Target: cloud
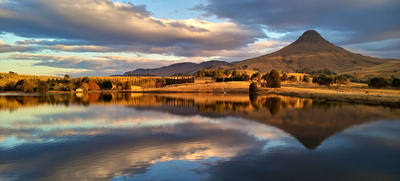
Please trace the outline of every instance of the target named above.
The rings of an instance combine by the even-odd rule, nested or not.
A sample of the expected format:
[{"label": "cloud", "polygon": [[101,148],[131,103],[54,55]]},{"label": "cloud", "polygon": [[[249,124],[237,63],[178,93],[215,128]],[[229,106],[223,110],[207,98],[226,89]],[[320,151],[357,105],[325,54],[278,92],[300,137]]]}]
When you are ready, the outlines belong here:
[{"label": "cloud", "polygon": [[271,41],[257,42],[235,49],[221,49],[223,50],[213,49],[209,50],[201,49],[187,48],[179,46],[153,47],[155,46],[127,46],[123,45],[111,46],[83,45],[70,45],[71,43],[63,41],[68,45],[57,44],[60,41],[34,40],[26,40],[17,42],[19,44],[24,45],[28,44],[32,44],[40,46],[44,49],[59,51],[76,52],[131,52],[139,54],[152,54],[173,55],[181,57],[189,57],[187,60],[196,62],[203,61],[207,58],[204,57],[222,57],[228,61],[233,61],[242,60],[248,58],[259,56],[278,49],[289,44],[290,42],[275,41]]},{"label": "cloud", "polygon": [[396,38],[400,38],[400,24],[396,17],[400,17],[400,11],[398,11],[400,5],[400,1],[394,0],[386,0],[382,1],[370,0],[363,1],[355,0],[323,1],[313,0],[302,1],[292,0],[277,1],[271,0],[255,0],[251,1],[243,0],[234,1],[216,0],[209,0],[207,4],[198,5],[191,9],[203,11],[203,16],[215,16],[222,19],[228,19],[240,24],[247,25],[260,25],[265,26],[268,30],[273,32],[290,33],[311,29],[315,29],[328,32],[333,31],[348,34],[347,39],[339,42],[333,37],[329,37],[334,43],[349,44],[383,40]]},{"label": "cloud", "polygon": [[370,56],[383,58],[400,57],[400,38],[396,39],[393,39],[380,41],[357,44],[349,45],[344,46],[344,48],[352,52],[359,53],[361,54]]},{"label": "cloud", "polygon": [[36,47],[31,46],[19,45],[7,44],[0,40],[0,53],[17,52],[33,52],[38,51],[38,48]]},{"label": "cloud", "polygon": [[[67,56],[40,54],[24,54],[22,53],[12,54],[7,57],[10,60],[19,60],[34,61],[30,66],[41,66],[74,69],[67,72],[54,72],[54,74],[61,75],[68,73],[74,76],[105,76],[119,74],[141,68],[156,68],[182,62],[195,62],[199,63],[207,60],[216,59],[222,60],[230,62],[243,60],[248,58],[260,56],[286,46],[289,42],[267,41],[263,42],[256,42],[240,48],[232,50],[204,50],[186,49],[178,46],[166,47],[153,47],[147,46],[137,47],[136,51],[131,52],[136,53],[135,57],[128,57],[113,55],[96,55],[91,58],[76,56]],[[57,44],[53,45],[54,41],[44,41],[29,40],[18,42],[20,47],[28,44],[32,44],[40,46],[45,49],[58,51],[77,52],[121,52],[130,51],[128,46],[114,46],[78,45],[61,45]],[[169,55],[177,55],[188,58],[178,58],[175,61],[159,59],[154,59],[141,57],[142,53]]]},{"label": "cloud", "polygon": [[[77,0],[56,0],[52,1],[42,0],[35,1],[25,0],[11,1],[0,2],[0,28],[1,32],[9,32],[21,37],[37,39],[50,38],[57,39],[56,42],[69,42],[69,45],[76,46],[70,42],[76,42],[82,45],[82,42],[86,42],[85,46],[94,45],[111,47],[109,51],[123,51],[128,49],[113,49],[112,46],[121,45],[129,46],[131,51],[143,51],[137,47],[155,47],[159,48],[172,47],[177,47],[190,50],[198,49],[203,50],[214,50],[235,49],[254,42],[259,38],[264,38],[265,34],[260,29],[248,28],[231,22],[215,23],[197,19],[174,20],[166,19],[158,19],[151,16],[151,12],[147,11],[146,6],[140,5],[114,3],[108,0],[87,0],[83,1]],[[87,47],[76,51],[87,51],[91,49]],[[35,40],[28,42],[18,42],[21,43],[33,43]],[[61,49],[60,47],[49,47]],[[97,50],[92,48],[92,52]]]},{"label": "cloud", "polygon": [[[169,65],[176,62],[175,61],[159,60],[137,57],[108,56],[94,56],[94,58],[88,58],[77,56],[70,56],[48,55],[26,54],[12,54],[7,58],[15,60],[21,60],[36,61],[31,65],[36,66],[44,66],[62,68],[81,69],[86,70],[90,70],[97,75],[109,75],[115,73],[119,73],[131,70],[136,68],[149,67],[154,68],[162,66]],[[87,71],[82,73],[88,73]]]}]

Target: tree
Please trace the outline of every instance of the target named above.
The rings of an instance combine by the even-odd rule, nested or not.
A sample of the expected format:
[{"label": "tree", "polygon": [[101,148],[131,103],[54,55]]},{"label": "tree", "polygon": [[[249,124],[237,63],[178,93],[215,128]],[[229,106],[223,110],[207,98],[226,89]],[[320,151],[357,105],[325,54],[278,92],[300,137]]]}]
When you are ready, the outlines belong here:
[{"label": "tree", "polygon": [[14,81],[11,81],[7,82],[5,86],[3,88],[4,91],[15,91],[16,83]]},{"label": "tree", "polygon": [[248,75],[245,71],[242,75],[242,81],[249,81],[250,79],[250,75]]},{"label": "tree", "polygon": [[390,84],[387,78],[383,77],[376,77],[372,79],[371,79],[369,84],[368,85],[368,86],[377,88],[381,88],[389,86]]},{"label": "tree", "polygon": [[288,79],[288,75],[286,73],[282,75],[281,80],[282,81],[286,81]]},{"label": "tree", "polygon": [[396,78],[393,78],[391,85],[393,87],[400,87],[400,79]]},{"label": "tree", "polygon": [[81,84],[81,88],[86,91],[90,89],[89,88],[88,83],[85,83],[85,82]]},{"label": "tree", "polygon": [[255,94],[256,92],[257,90],[258,92],[258,86],[257,82],[252,82],[249,87],[249,90],[250,94]]},{"label": "tree", "polygon": [[266,81],[267,81],[267,80],[269,73],[268,72],[262,76],[262,79]]},{"label": "tree", "polygon": [[313,83],[318,83],[320,85],[324,85],[328,87],[329,89],[331,84],[332,85],[334,82],[334,78],[332,78],[332,77],[325,74],[320,74],[316,76],[313,79]]},{"label": "tree", "polygon": [[303,80],[301,81],[306,82],[308,82],[306,83],[310,82],[310,80],[309,76],[305,75],[303,76]]},{"label": "tree", "polygon": [[217,69],[219,70],[214,70],[213,73],[213,77],[214,79],[219,78],[223,78],[224,76],[224,70],[222,69]]},{"label": "tree", "polygon": [[34,92],[38,92],[43,93],[48,92],[49,88],[50,87],[46,84],[40,84],[40,85],[34,88]]},{"label": "tree", "polygon": [[259,72],[256,73],[251,76],[251,80],[257,80],[257,81],[261,80],[262,74]]},{"label": "tree", "polygon": [[81,82],[83,82],[88,83],[90,80],[90,78],[88,77],[84,77]]},{"label": "tree", "polygon": [[37,87],[37,85],[33,82],[35,81],[29,80],[25,80],[22,85],[23,87],[23,91],[26,92],[30,92],[30,93],[34,92],[35,87]]},{"label": "tree", "polygon": [[155,86],[155,83],[153,82],[145,82],[140,85],[142,88],[144,92],[146,88],[150,88]]},{"label": "tree", "polygon": [[100,88],[94,81],[90,80],[87,84],[88,84],[88,90],[99,90]]},{"label": "tree", "polygon": [[226,69],[224,73],[226,77],[227,76],[229,76],[233,73],[231,72],[233,71]]},{"label": "tree", "polygon": [[339,89],[340,85],[348,83],[347,82],[347,78],[343,75],[339,75],[341,76],[336,76],[334,80],[334,81],[337,85],[337,91],[339,91]]},{"label": "tree", "polygon": [[236,77],[241,75],[240,74],[239,71],[235,70],[232,72],[232,77]]},{"label": "tree", "polygon": [[287,79],[291,82],[296,82],[297,81],[297,77],[293,75]]},{"label": "tree", "polygon": [[116,85],[116,89],[118,90],[122,90],[124,86],[125,85],[121,82],[118,82]]},{"label": "tree", "polygon": [[74,84],[70,83],[66,85],[66,89],[67,91],[71,91],[71,90],[75,89],[76,86]]},{"label": "tree", "polygon": [[65,80],[69,80],[70,79],[70,75],[66,74],[65,73],[64,78]]},{"label": "tree", "polygon": [[132,85],[130,81],[127,81],[125,85],[125,90],[132,90]]},{"label": "tree", "polygon": [[111,81],[109,80],[104,81],[101,85],[101,88],[104,89],[112,89],[113,86]]},{"label": "tree", "polygon": [[271,71],[268,76],[267,81],[267,87],[274,88],[280,88],[281,86],[281,79],[279,74],[276,69],[272,70]]}]

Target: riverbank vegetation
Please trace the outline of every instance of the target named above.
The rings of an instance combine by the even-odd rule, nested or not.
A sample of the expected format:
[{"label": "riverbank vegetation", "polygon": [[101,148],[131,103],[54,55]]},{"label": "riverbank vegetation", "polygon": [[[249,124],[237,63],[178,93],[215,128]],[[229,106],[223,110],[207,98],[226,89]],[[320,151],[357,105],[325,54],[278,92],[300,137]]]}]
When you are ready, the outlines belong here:
[{"label": "riverbank vegetation", "polygon": [[[181,92],[196,93],[206,92],[207,93],[245,93],[254,92],[254,94],[272,94],[287,95],[323,99],[325,98],[344,101],[359,100],[371,101],[376,103],[383,102],[400,102],[400,90],[399,92],[400,79],[394,77],[388,78],[374,78],[367,80],[368,84],[352,82],[346,75],[336,75],[332,73],[329,75],[322,73],[312,75],[303,73],[286,73],[277,71],[273,71],[265,73],[257,72],[251,75],[234,70],[232,71],[219,69],[210,71],[206,70],[199,71],[196,75],[202,75],[204,71],[204,77],[195,76],[167,77],[93,77],[73,78],[67,75],[62,78],[47,78],[47,80],[31,77],[31,79],[24,79],[16,81],[10,81],[0,86],[0,90],[5,91],[35,92],[72,91],[128,91],[132,92],[175,93]],[[250,85],[253,81],[258,88],[250,90]],[[216,77],[213,75],[221,75],[224,77]],[[324,71],[329,72],[329,69]],[[247,77],[241,80],[238,79]],[[280,87],[278,83],[280,80]]]}]

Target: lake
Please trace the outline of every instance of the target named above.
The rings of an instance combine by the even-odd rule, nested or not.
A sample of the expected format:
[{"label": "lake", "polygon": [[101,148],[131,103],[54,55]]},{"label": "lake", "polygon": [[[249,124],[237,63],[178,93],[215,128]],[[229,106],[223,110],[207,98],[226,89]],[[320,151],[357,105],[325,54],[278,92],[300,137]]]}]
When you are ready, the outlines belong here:
[{"label": "lake", "polygon": [[400,110],[383,107],[319,101],[308,99],[270,95],[266,96],[259,96],[220,94],[134,94],[129,93],[87,94],[0,94],[0,180],[58,180],[111,180],[115,181],[136,180],[305,180],[400,180]]}]

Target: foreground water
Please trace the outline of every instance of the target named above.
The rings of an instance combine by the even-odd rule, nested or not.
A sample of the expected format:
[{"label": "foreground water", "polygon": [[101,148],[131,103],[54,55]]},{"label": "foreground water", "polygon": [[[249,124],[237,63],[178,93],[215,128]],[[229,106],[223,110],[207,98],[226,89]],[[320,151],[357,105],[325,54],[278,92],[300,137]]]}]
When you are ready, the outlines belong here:
[{"label": "foreground water", "polygon": [[38,95],[2,94],[0,100],[0,180],[153,180],[400,180],[400,110],[396,109],[339,103],[326,103],[305,99],[275,96],[256,96],[216,94],[164,94],[160,95],[126,94],[70,94]]}]

